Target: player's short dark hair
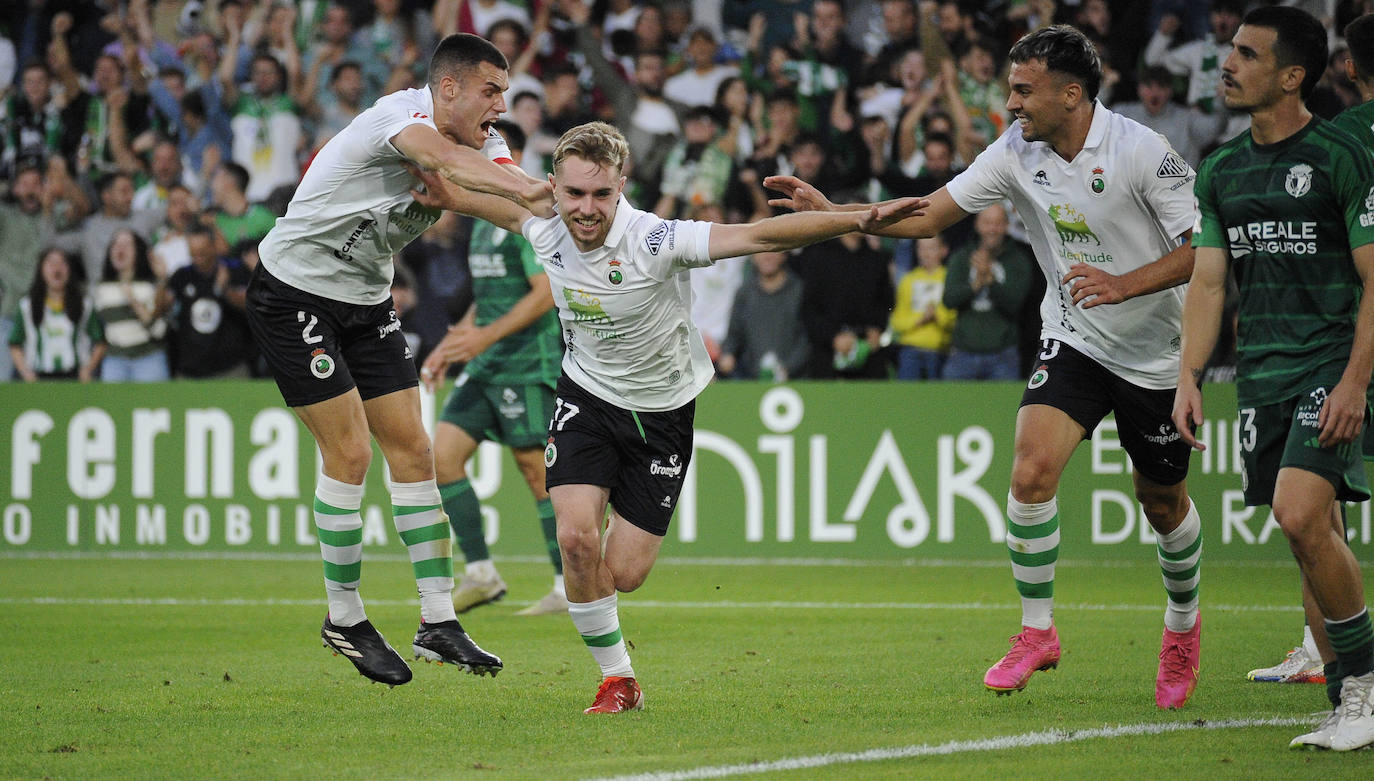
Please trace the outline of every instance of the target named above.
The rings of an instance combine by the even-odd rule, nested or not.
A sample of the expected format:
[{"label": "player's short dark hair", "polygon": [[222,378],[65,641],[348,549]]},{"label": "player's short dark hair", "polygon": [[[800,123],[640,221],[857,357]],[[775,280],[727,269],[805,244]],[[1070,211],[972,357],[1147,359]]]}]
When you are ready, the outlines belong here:
[{"label": "player's short dark hair", "polygon": [[1305,71],[1299,94],[1304,100],[1309,97],[1325,70],[1328,56],[1327,33],[1322,23],[1309,13],[1298,8],[1283,6],[1263,6],[1255,9],[1246,14],[1242,21],[1242,25],[1272,29],[1276,32],[1274,51],[1277,66],[1281,68],[1295,66],[1303,67]]},{"label": "player's short dark hair", "polygon": [[239,192],[246,192],[250,179],[250,175],[247,169],[242,165],[231,160],[227,160],[221,163],[221,168],[232,177]]},{"label": "player's short dark hair", "polygon": [[1349,50],[1350,57],[1354,63],[1358,79],[1374,78],[1374,12],[1356,18],[1344,28],[1343,35]]},{"label": "player's short dark hair", "polygon": [[1066,76],[1082,85],[1089,99],[1095,99],[1098,94],[1102,77],[1102,67],[1096,48],[1084,33],[1069,25],[1059,24],[1037,30],[1024,36],[1013,45],[1008,56],[1012,63],[1022,64],[1032,60],[1039,60],[1044,62],[1048,71]]},{"label": "player's short dark hair", "polygon": [[513,151],[523,151],[528,140],[525,133],[516,123],[503,119],[498,119],[492,123],[492,127],[504,138],[509,149]]},{"label": "player's short dark hair", "polygon": [[492,64],[504,71],[509,70],[509,64],[505,56],[492,43],[478,36],[465,33],[455,33],[444,38],[438,45],[430,61],[428,82],[432,89],[437,87],[439,80],[446,76],[459,78],[468,70],[484,62]]}]

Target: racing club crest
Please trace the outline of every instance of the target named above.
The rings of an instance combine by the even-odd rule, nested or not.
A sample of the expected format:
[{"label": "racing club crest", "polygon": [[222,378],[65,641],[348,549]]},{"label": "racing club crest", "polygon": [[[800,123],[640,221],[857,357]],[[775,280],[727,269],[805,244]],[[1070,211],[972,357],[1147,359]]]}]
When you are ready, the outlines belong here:
[{"label": "racing club crest", "polygon": [[1304,164],[1299,164],[1290,168],[1285,183],[1285,189],[1293,198],[1300,198],[1310,190],[1313,171],[1311,166]]}]

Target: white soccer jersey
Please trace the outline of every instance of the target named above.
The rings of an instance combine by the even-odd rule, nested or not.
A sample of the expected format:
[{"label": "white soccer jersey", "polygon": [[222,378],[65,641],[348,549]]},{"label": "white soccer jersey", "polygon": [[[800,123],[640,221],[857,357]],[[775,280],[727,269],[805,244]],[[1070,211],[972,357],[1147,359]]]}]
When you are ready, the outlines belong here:
[{"label": "white soccer jersey", "polygon": [[632,207],[622,195],[604,245],[586,254],[579,251],[561,217],[527,219],[522,230],[547,272],[567,347],[562,364],[565,375],[591,394],[623,408],[639,411],[665,411],[679,408],[695,398],[715,374],[701,336],[690,317],[692,294],[688,269],[712,264],[708,251],[711,223],[665,219]]},{"label": "white soccer jersey", "polygon": [[[420,206],[409,194],[420,182],[403,167],[404,156],[389,141],[409,124],[422,124],[433,128],[433,101],[429,88],[402,90],[381,98],[325,144],[313,160],[287,210],[260,245],[261,262],[272,275],[298,289],[335,300],[362,305],[377,305],[388,298],[393,274],[392,257],[437,220],[441,211]],[[495,162],[510,162],[509,149],[493,128],[482,151]]]},{"label": "white soccer jersey", "polygon": [[1179,239],[1195,222],[1193,187],[1196,174],[1161,135],[1098,104],[1082,151],[1070,162],[1057,155],[1047,142],[1025,142],[1016,123],[981,154],[968,169],[946,185],[955,203],[967,212],[977,212],[1008,197],[1024,222],[1036,257],[1047,280],[1047,291],[1041,306],[1042,338],[1058,339],[1088,355],[1125,380],[1149,389],[1170,389],[1176,386],[1181,335],[1181,316],[1186,284],[1119,303],[1085,310],[1073,304],[1068,285],[1058,284],[1070,266],[1083,261],[1118,276],[1153,262],[1180,245]]}]

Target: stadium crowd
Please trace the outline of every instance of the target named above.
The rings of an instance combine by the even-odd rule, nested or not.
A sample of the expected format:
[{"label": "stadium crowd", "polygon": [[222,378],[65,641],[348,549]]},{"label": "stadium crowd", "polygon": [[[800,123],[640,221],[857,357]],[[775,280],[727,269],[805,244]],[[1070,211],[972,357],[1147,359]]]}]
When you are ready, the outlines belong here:
[{"label": "stadium crowd", "polygon": [[[325,142],[383,94],[423,84],[430,50],[449,32],[473,32],[494,42],[511,63],[506,115],[525,137],[523,167],[536,177],[548,172],[552,146],[565,130],[594,118],[612,122],[630,139],[629,199],[663,216],[741,223],[771,214],[763,178],[781,173],[818,183],[837,200],[866,201],[934,192],[1007,128],[1005,52],[1021,34],[1053,22],[1069,22],[1089,34],[1105,63],[1101,102],[1163,133],[1189,164],[1248,125],[1216,101],[1221,66],[1244,11],[1258,2],[986,0],[406,0],[29,0],[0,22],[0,299],[0,379],[162,380],[171,377],[264,376],[243,316],[244,292],[260,241],[283,212],[302,173]],[[992,209],[929,240],[885,240],[854,234],[791,253],[767,253],[692,271],[695,315],[721,376],[747,378],[1012,378],[1025,375],[1036,345],[1043,286],[1014,210]],[[448,214],[400,256],[393,293],[420,362],[470,304],[466,252],[471,220]],[[1360,98],[1344,71],[1345,51],[1333,32],[1329,67],[1308,104],[1319,116],[1332,117]],[[1313,12],[1331,32],[1374,7],[1371,0],[1286,0]]]}]

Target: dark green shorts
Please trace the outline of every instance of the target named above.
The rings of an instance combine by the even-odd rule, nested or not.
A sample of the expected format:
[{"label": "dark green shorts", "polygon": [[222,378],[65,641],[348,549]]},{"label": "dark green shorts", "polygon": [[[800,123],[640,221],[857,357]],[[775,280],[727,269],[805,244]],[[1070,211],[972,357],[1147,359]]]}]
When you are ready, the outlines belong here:
[{"label": "dark green shorts", "polygon": [[548,435],[548,426],[553,414],[555,394],[551,386],[541,384],[521,385],[496,385],[473,379],[464,373],[457,378],[440,414],[440,420],[459,427],[477,441],[491,440],[513,448],[543,447]]},{"label": "dark green shorts", "polygon": [[1330,388],[1323,385],[1310,387],[1301,395],[1275,404],[1239,410],[1238,432],[1242,454],[1244,498],[1246,505],[1271,505],[1279,469],[1291,467],[1305,470],[1323,477],[1334,486],[1337,499],[1343,501],[1367,501],[1370,495],[1362,454],[1363,437],[1342,445],[1323,448],[1316,443],[1319,434],[1318,417]]}]

